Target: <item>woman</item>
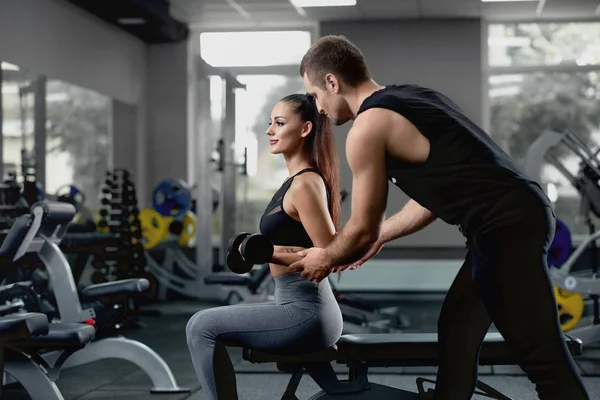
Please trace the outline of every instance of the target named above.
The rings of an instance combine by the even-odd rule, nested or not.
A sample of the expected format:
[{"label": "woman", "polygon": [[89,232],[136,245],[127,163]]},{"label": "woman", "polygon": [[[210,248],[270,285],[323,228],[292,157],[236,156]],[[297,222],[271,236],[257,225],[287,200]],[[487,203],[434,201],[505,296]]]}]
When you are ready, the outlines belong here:
[{"label": "woman", "polygon": [[273,108],[267,132],[272,154],[283,154],[290,175],[273,197],[260,221],[260,232],[273,240],[275,252],[270,264],[270,269],[275,281],[274,303],[245,304],[212,308],[198,312],[189,321],[186,328],[187,341],[195,370],[207,399],[237,399],[234,369],[225,348],[227,344],[280,353],[298,354],[312,352],[332,346],[340,338],[343,323],[341,312],[327,280],[317,283],[302,278],[299,273],[291,273],[285,268],[300,258],[295,253],[305,248],[324,247],[332,241],[336,232],[340,213],[339,168],[333,133],[328,119],[318,112],[313,98],[307,95],[293,94],[282,99]]}]

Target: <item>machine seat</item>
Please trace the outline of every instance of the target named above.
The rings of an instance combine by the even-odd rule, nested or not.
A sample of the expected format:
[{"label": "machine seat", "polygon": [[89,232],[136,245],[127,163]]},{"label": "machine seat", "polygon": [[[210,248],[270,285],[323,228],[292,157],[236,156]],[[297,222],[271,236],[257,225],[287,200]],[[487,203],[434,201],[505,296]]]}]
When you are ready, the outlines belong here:
[{"label": "machine seat", "polygon": [[46,315],[41,313],[23,313],[19,314],[13,314],[0,318],[0,341],[5,342],[24,339],[35,336],[48,334],[49,328],[49,323]]},{"label": "machine seat", "polygon": [[[438,362],[438,350],[437,333],[392,333],[388,334],[351,334],[342,336],[338,342],[338,362],[348,363],[361,362],[371,366],[436,366]],[[479,360],[479,365],[514,365],[518,364],[516,357],[499,333],[488,333],[485,337],[481,349]],[[565,335],[566,343],[572,355],[580,355],[582,351],[582,341]]]},{"label": "machine seat", "polygon": [[[301,355],[287,355],[271,353],[247,348],[243,349],[243,358],[253,363],[265,363],[274,362],[286,364],[299,364],[318,363],[335,361],[339,363],[354,364],[358,362],[373,366],[438,366],[438,345],[436,333],[385,333],[383,334],[353,334],[343,335],[335,346],[318,352]],[[479,361],[480,365],[516,365],[517,361],[514,355],[502,337],[499,333],[488,333],[485,338],[481,349]],[[575,356],[582,354],[582,340],[565,335],[564,339],[571,354]]]},{"label": "machine seat", "polygon": [[91,285],[83,289],[80,294],[81,300],[85,300],[118,294],[133,293],[140,293],[145,292],[149,289],[150,285],[149,281],[144,278],[133,278],[131,279],[127,279]]},{"label": "machine seat", "polygon": [[95,339],[95,328],[90,325],[82,323],[51,323],[49,326],[48,334],[35,337],[14,343],[14,347],[25,348],[35,348],[44,349],[56,348],[60,349],[73,348],[79,348],[84,346]]},{"label": "machine seat", "polygon": [[204,283],[211,285],[214,284],[219,284],[227,286],[245,286],[249,285],[252,281],[252,275],[248,273],[244,274],[239,274],[224,272],[207,275],[204,279]]},{"label": "machine seat", "polygon": [[270,363],[272,362],[290,364],[319,363],[327,363],[336,360],[337,356],[337,346],[334,346],[312,353],[298,355],[292,354],[276,354],[272,352],[267,352],[259,350],[244,348],[243,353],[243,358],[252,363]]}]

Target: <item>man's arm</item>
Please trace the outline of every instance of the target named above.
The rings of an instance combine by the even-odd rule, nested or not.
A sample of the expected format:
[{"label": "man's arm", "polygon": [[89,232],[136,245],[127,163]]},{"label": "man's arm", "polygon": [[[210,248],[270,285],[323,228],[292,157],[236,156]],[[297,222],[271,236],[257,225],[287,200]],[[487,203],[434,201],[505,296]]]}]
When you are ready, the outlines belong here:
[{"label": "man's arm", "polygon": [[381,229],[381,234],[379,240],[382,244],[411,234],[421,230],[434,222],[437,218],[432,212],[425,208],[411,198],[400,211],[391,217],[385,220]]},{"label": "man's arm", "polygon": [[351,206],[352,213],[348,222],[329,245],[323,251],[323,263],[331,268],[355,261],[363,254],[378,240],[384,217],[387,200],[388,184],[385,164],[386,144],[386,133],[389,124],[379,111],[383,110],[372,109],[365,112],[356,120],[348,135],[346,143],[346,153],[348,163],[353,175]]}]

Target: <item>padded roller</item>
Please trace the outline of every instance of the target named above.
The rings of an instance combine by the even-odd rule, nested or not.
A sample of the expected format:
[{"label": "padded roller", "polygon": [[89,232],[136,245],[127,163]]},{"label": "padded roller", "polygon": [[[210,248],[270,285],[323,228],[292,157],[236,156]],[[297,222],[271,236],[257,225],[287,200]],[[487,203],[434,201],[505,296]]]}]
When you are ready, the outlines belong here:
[{"label": "padded roller", "polygon": [[99,284],[91,285],[83,289],[80,296],[84,299],[89,299],[96,298],[118,294],[131,293],[142,293],[148,291],[150,287],[149,279],[141,278],[137,279],[133,277],[132,279],[128,279],[109,282]]},{"label": "padded roller", "polygon": [[0,335],[3,336],[6,334],[12,333],[20,331],[24,334],[21,338],[48,334],[49,328],[48,317],[44,314],[38,313],[24,313],[22,314],[16,314],[5,316],[0,319]]},{"label": "padded roller", "polygon": [[51,223],[56,224],[61,224],[63,225],[72,221],[76,213],[75,207],[71,204],[63,202],[57,202],[41,201],[32,205],[31,212],[33,213],[35,209],[41,208],[43,210],[44,220]]},{"label": "padded roller", "polygon": [[48,346],[48,347],[77,346],[83,345],[90,342],[95,339],[95,328],[90,325],[82,323],[53,323],[49,325],[49,330],[47,335],[38,336],[18,343],[22,346],[32,345],[31,346],[41,347]]}]

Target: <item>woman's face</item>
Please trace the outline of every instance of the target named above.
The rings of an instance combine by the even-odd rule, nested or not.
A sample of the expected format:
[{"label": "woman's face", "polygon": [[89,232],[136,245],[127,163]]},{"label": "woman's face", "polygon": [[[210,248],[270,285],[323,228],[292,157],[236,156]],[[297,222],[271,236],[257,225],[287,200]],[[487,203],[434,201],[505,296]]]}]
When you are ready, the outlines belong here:
[{"label": "woman's face", "polygon": [[301,151],[305,139],[313,128],[311,122],[303,122],[299,116],[294,111],[294,105],[281,101],[276,104],[272,110],[269,122],[269,126],[266,133],[269,137],[271,154],[294,154]]}]

